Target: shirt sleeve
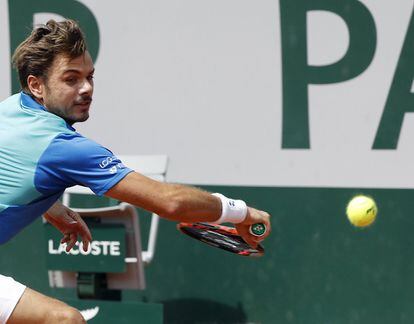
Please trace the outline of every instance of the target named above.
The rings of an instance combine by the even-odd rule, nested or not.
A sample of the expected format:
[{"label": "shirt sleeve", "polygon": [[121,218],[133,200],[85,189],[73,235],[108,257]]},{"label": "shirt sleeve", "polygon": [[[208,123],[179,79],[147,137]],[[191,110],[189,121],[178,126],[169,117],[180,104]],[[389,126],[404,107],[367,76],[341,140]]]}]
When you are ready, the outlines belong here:
[{"label": "shirt sleeve", "polygon": [[61,134],[54,138],[54,139],[43,153],[39,160],[35,173],[35,186],[40,192],[45,194],[58,191],[76,185],[81,185],[90,188],[95,194],[100,196],[104,194],[128,174],[134,170],[126,167],[111,151],[97,143],[78,134],[78,132],[73,134]]}]

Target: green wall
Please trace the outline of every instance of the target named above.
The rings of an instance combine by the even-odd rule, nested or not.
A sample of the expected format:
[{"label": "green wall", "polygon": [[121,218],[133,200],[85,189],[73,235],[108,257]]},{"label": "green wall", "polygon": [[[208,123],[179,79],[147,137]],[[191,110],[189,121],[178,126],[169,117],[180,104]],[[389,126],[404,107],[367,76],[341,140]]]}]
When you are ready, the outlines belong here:
[{"label": "green wall", "polygon": [[[146,268],[147,288],[144,292],[124,292],[124,300],[129,301],[163,302],[165,323],[382,323],[413,323],[414,317],[412,302],[414,298],[414,261],[413,257],[414,239],[412,232],[414,221],[411,214],[414,204],[412,190],[300,188],[203,187],[210,191],[218,191],[230,196],[244,199],[254,206],[268,211],[272,214],[273,230],[271,237],[264,243],[266,255],[259,259],[239,257],[192,240],[176,231],[174,222],[161,221],[156,255],[151,265]],[[0,261],[1,273],[10,274],[33,288],[57,297],[75,297],[74,290],[49,290],[45,265],[45,252],[40,249],[43,234],[42,223],[38,221],[0,249],[1,256]],[[364,230],[353,228],[348,222],[344,214],[346,203],[353,195],[361,192],[372,196],[376,199],[379,209],[378,219],[374,225]],[[148,217],[142,215],[143,232],[148,229]]]}]

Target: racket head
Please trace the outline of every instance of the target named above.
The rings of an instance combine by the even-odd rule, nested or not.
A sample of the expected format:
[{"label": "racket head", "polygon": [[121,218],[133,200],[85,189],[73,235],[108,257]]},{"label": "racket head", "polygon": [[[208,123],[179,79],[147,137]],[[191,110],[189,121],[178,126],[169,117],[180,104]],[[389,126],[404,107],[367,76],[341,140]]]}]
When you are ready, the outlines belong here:
[{"label": "racket head", "polygon": [[235,228],[226,226],[206,223],[181,223],[177,224],[177,229],[183,233],[191,237],[207,244],[238,255],[252,257],[261,257],[264,253],[264,248],[259,244],[256,249],[252,247],[244,241]]}]

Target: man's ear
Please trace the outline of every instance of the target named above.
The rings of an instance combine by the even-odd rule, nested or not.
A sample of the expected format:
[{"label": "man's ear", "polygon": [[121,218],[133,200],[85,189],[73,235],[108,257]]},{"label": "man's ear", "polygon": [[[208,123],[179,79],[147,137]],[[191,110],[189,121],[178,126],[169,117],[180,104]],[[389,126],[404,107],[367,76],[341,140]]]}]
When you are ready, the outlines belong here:
[{"label": "man's ear", "polygon": [[43,101],[44,91],[44,84],[43,80],[39,77],[33,76],[34,75],[29,75],[27,78],[27,84],[30,91],[33,96],[37,99],[42,102]]}]

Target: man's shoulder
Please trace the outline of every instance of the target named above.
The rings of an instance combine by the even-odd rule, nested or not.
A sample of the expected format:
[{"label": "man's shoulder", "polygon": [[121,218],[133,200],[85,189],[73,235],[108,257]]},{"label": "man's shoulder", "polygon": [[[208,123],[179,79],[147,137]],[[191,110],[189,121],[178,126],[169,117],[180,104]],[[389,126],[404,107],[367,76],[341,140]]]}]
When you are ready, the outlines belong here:
[{"label": "man's shoulder", "polygon": [[49,140],[61,133],[73,133],[76,131],[61,118],[43,109],[34,106],[27,105],[28,97],[29,96],[21,92],[11,96],[0,102],[0,116],[3,122],[3,127],[4,129],[8,128],[14,132],[20,133],[26,136],[26,135],[30,134],[31,137],[44,140]]},{"label": "man's shoulder", "polygon": [[93,140],[86,137],[79,133],[75,131],[68,130],[67,132],[62,132],[57,135],[54,140],[55,144],[57,145],[69,147],[73,147],[78,149],[95,147],[98,146],[100,147],[103,146]]},{"label": "man's shoulder", "polygon": [[78,161],[83,159],[87,159],[93,157],[98,154],[106,154],[111,151],[106,148],[100,144],[76,132],[62,132],[56,136],[50,144],[48,148],[45,152],[48,156],[49,155],[62,158],[67,161],[70,160]]},{"label": "man's shoulder", "polygon": [[18,107],[20,104],[20,93],[15,93],[17,94],[14,94],[1,101],[0,102],[0,106],[1,108],[6,107]]}]

